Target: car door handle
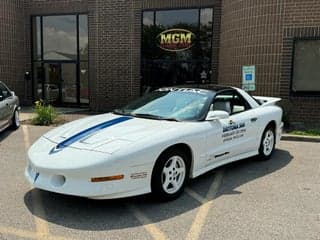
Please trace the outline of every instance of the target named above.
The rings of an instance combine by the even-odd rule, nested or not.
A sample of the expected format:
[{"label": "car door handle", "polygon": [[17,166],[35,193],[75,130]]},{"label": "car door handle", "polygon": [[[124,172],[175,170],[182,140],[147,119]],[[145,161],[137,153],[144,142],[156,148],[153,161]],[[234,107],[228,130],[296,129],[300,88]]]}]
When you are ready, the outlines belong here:
[{"label": "car door handle", "polygon": [[259,119],[256,117],[249,119],[252,121],[250,122],[255,122]]}]

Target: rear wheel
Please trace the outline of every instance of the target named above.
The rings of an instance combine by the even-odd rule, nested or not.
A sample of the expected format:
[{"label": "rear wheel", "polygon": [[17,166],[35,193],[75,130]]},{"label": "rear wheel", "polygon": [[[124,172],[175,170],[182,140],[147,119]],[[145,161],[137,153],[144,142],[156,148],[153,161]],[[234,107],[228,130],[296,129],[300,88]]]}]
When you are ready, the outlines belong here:
[{"label": "rear wheel", "polygon": [[189,160],[187,155],[182,151],[178,149],[170,150],[161,155],[157,161],[153,171],[152,178],[152,192],[158,199],[166,201],[174,199],[178,197],[183,192],[186,181],[189,175]]},{"label": "rear wheel", "polygon": [[274,127],[273,127],[269,125],[265,130],[262,136],[262,137],[259,150],[259,156],[261,160],[267,160],[271,157],[275,147],[275,132]]},{"label": "rear wheel", "polygon": [[17,108],[14,112],[12,119],[12,121],[11,128],[15,130],[19,128],[20,127],[20,123],[19,112]]}]

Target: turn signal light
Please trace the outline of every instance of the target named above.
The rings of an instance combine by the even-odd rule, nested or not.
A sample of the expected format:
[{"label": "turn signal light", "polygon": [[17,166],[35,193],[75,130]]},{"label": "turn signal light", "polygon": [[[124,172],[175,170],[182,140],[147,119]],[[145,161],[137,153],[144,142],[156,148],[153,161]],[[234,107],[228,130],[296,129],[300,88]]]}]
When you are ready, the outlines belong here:
[{"label": "turn signal light", "polygon": [[124,178],[124,175],[115,175],[115,176],[99,177],[91,178],[91,182],[100,182],[109,181],[120,180]]}]

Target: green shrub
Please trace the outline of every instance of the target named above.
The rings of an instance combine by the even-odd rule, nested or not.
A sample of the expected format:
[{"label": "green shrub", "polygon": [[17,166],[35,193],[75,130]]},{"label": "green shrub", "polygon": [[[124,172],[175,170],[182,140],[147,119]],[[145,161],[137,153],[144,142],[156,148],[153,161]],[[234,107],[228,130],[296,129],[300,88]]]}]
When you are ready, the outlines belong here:
[{"label": "green shrub", "polygon": [[296,135],[311,136],[320,136],[320,129],[310,129],[308,130],[303,131],[299,130],[295,130],[289,133],[292,134]]},{"label": "green shrub", "polygon": [[54,122],[58,115],[56,111],[51,105],[47,105],[41,100],[35,102],[35,111],[36,115],[32,120],[32,124],[36,125],[47,126],[54,123]]}]

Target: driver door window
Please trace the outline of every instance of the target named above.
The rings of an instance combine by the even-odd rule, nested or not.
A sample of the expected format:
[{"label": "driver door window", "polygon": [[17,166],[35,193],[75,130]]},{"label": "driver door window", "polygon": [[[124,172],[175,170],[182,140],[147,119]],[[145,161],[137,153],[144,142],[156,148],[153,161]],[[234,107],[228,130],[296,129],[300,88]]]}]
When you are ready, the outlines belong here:
[{"label": "driver door window", "polygon": [[250,109],[249,105],[242,97],[237,94],[235,94],[233,95],[232,104],[232,114],[235,114],[243,112]]},{"label": "driver door window", "polygon": [[237,92],[233,91],[227,91],[229,92],[224,92],[217,95],[214,100],[211,106],[210,110],[216,111],[215,110],[225,111],[232,115],[246,111],[250,109],[252,109],[251,108],[248,103],[244,100],[242,96],[240,96]]}]

